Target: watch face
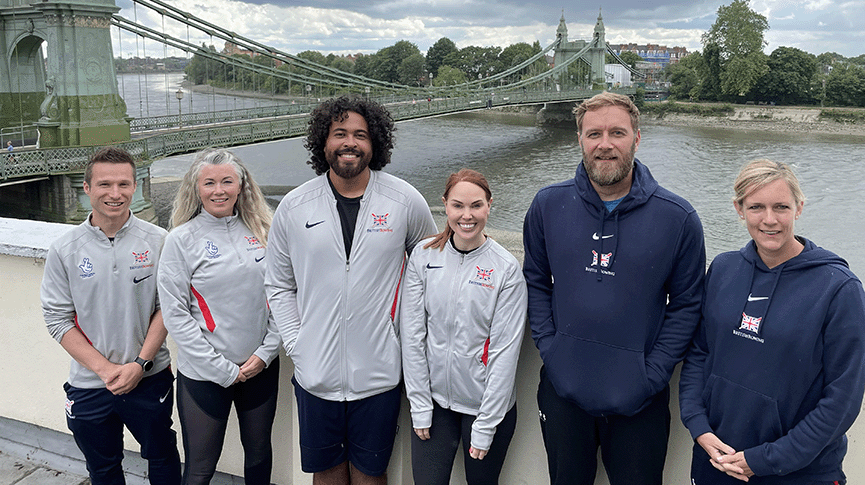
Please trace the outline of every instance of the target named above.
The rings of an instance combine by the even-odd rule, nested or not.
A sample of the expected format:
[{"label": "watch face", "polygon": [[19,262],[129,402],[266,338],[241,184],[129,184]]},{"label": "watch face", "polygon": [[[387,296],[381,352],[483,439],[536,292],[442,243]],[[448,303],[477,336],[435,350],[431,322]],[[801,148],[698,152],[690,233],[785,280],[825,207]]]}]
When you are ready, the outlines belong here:
[{"label": "watch face", "polygon": [[154,365],[153,362],[154,361],[148,360],[144,362],[143,366],[143,370],[146,372],[150,371]]}]

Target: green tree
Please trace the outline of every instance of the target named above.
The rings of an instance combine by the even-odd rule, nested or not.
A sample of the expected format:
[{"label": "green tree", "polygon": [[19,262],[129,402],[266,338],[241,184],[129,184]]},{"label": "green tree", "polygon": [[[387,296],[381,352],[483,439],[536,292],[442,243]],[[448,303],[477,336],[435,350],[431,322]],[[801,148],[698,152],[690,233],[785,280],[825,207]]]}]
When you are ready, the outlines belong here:
[{"label": "green tree", "polygon": [[328,64],[331,67],[347,73],[352,73],[354,66],[351,61],[344,57],[336,57],[333,61]]},{"label": "green tree", "polygon": [[486,77],[490,75],[501,71],[501,64],[499,60],[499,55],[501,51],[501,47],[487,47],[469,46],[447,56],[444,60],[443,64],[462,70],[468,79],[473,80],[479,79],[479,76]]},{"label": "green tree", "polygon": [[721,65],[720,82],[722,94],[731,97],[744,96],[751,92],[760,78],[764,75],[767,69],[767,57],[762,51],[766,44],[764,33],[769,27],[766,17],[752,10],[749,6],[748,0],[734,0],[731,4],[719,7],[717,19],[708,32],[701,37],[704,47],[713,44],[719,47],[720,61]]},{"label": "green tree", "polygon": [[420,52],[416,45],[406,40],[400,40],[392,46],[381,49],[374,55],[377,59],[373,62],[374,70],[373,78],[394,83],[399,83],[399,67],[405,59]]},{"label": "green tree", "polygon": [[307,60],[320,65],[327,65],[327,59],[322,53],[317,51],[307,50],[297,54],[297,57]]},{"label": "green tree", "polygon": [[704,61],[702,55],[698,52],[694,52],[683,58],[679,62],[668,65],[666,69],[666,78],[671,83],[670,92],[671,99],[685,100],[698,97],[700,84],[700,73],[703,68]]},{"label": "green tree", "polygon": [[768,60],[769,71],[759,83],[759,92],[761,99],[770,100],[780,104],[795,104],[810,103],[814,101],[814,97],[812,93],[812,82],[817,73],[817,61],[815,56],[799,49],[788,47],[779,47],[772,52]]},{"label": "green tree", "polygon": [[418,52],[402,60],[398,68],[398,80],[400,84],[411,86],[420,86],[424,84],[426,78],[424,72],[425,59],[423,55]]},{"label": "green tree", "polygon": [[524,42],[513,44],[503,49],[499,55],[499,59],[501,66],[505,69],[515,66],[525,61],[540,52],[540,50]]},{"label": "green tree", "polygon": [[433,86],[447,86],[465,83],[467,80],[464,72],[456,68],[447,65],[443,65],[439,67],[438,75],[433,78]]},{"label": "green tree", "polygon": [[839,106],[852,106],[865,107],[865,70],[855,65],[847,64],[836,66],[828,76],[826,83],[826,101],[831,104]]},{"label": "green tree", "polygon": [[630,51],[626,51],[619,54],[620,59],[630,66],[632,68],[636,68],[636,64],[643,61],[642,57],[635,53]]},{"label": "green tree", "polygon": [[201,46],[193,56],[186,68],[185,73],[188,80],[194,84],[207,84],[211,79],[211,75],[216,72],[219,63],[205,56],[209,53],[215,55],[216,51],[213,45],[208,47],[203,42]]},{"label": "green tree", "polygon": [[458,51],[458,49],[453,41],[446,37],[442,37],[431,46],[427,52],[426,59],[426,70],[437,77],[439,68],[447,56]]},{"label": "green tree", "polygon": [[702,60],[699,70],[700,84],[696,97],[701,100],[716,101],[720,99],[722,94],[721,84],[722,72],[722,63],[720,47],[716,44],[710,43],[704,49]]}]

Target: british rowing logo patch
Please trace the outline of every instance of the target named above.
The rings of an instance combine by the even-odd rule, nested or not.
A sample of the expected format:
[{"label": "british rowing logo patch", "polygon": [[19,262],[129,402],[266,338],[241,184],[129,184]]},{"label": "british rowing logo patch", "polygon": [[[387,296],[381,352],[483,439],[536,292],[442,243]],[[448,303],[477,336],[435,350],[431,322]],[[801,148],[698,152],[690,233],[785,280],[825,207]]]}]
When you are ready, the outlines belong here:
[{"label": "british rowing logo patch", "polygon": [[72,409],[74,402],[74,401],[67,398],[65,402],[65,411],[66,413],[69,418],[74,419],[74,415],[73,414]]}]

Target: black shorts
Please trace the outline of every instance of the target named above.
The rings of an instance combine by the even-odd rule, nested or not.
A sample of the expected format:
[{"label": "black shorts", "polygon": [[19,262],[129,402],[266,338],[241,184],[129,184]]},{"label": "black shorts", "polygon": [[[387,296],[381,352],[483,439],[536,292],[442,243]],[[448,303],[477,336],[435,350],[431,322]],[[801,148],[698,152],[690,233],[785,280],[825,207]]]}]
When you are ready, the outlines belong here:
[{"label": "black shorts", "polygon": [[302,471],[309,473],[322,472],[347,461],[364,474],[371,476],[385,475],[393,448],[401,400],[399,387],[370,397],[355,401],[330,401],[316,397],[305,390],[292,377],[298,408]]}]

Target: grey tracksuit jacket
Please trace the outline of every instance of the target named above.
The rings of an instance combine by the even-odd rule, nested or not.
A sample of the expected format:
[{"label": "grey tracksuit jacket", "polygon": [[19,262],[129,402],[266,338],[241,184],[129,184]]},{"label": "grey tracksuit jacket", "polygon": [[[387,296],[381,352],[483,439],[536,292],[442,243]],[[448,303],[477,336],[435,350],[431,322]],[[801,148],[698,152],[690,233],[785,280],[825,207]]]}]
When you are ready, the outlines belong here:
[{"label": "grey tracksuit jacket", "polygon": [[178,347],[178,371],[191,379],[216,383],[224,387],[232,386],[239,373],[239,368],[253,353],[269,366],[278,353],[280,338],[268,308],[264,290],[266,248],[237,216],[217,218],[203,210],[196,217],[173,230],[166,239],[159,268],[158,287],[165,325]]},{"label": "grey tracksuit jacket", "polygon": [[443,250],[422,248],[427,241],[420,242],[413,252],[406,271],[404,282],[400,321],[405,386],[410,403],[413,428],[435,427],[432,421],[433,400],[444,408],[477,417],[472,426],[471,447],[489,451],[497,425],[516,402],[515,373],[526,322],[527,290],[519,262],[489,236],[482,245],[468,254],[459,253],[449,241]]},{"label": "grey tracksuit jacket", "polygon": [[[43,315],[50,334],[59,342],[68,331],[77,326],[94,348],[112,363],[125,364],[132,362],[139,355],[149,328],[152,315],[159,309],[155,276],[166,231],[154,225],[138,219],[132,214],[115,236],[113,243],[99,228],[90,225],[90,217],[52,243],[46,260],[41,292]],[[105,388],[105,384],[97,374],[72,359],[68,383],[75,387],[89,389]],[[154,366],[144,377],[151,376],[167,368],[171,362],[169,352],[164,343],[153,359]]]},{"label": "grey tracksuit jacket", "polygon": [[286,195],[277,209],[269,237],[266,289],[269,303],[282,337],[285,349],[295,365],[295,378],[302,388],[320,398],[332,401],[354,401],[378,394],[393,388],[399,383],[401,371],[397,316],[399,298],[398,291],[406,252],[411,250],[418,241],[437,231],[428,206],[419,192],[403,180],[379,171],[371,171],[369,182],[362,197],[350,257],[347,261],[336,200],[324,174],[302,185]]}]

